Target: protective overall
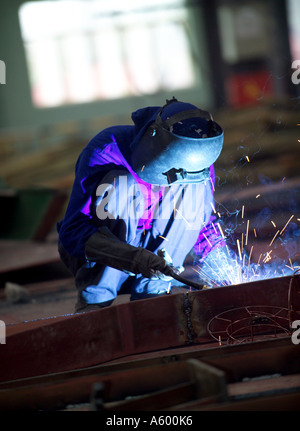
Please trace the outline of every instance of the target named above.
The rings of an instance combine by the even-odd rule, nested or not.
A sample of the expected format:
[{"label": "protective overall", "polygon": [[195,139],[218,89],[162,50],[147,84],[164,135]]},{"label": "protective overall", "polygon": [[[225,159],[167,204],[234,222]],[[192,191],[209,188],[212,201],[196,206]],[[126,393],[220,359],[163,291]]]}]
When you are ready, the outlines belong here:
[{"label": "protective overall", "polygon": [[[94,137],[80,154],[76,166],[76,175],[65,218],[58,225],[60,254],[63,261],[74,275],[78,292],[77,311],[89,304],[110,305],[125,282],[131,289],[131,299],[141,299],[165,293],[169,290],[169,279],[163,274],[168,263],[177,268],[182,267],[186,257],[192,249],[202,261],[215,249],[224,246],[224,242],[212,225],[214,218],[212,214],[214,173],[213,164],[220,153],[223,141],[223,131],[207,113],[190,104],[179,102],[174,99],[162,107],[149,107],[141,109],[132,114],[134,126],[115,126],[104,130]],[[173,262],[163,258],[162,248]]]}]

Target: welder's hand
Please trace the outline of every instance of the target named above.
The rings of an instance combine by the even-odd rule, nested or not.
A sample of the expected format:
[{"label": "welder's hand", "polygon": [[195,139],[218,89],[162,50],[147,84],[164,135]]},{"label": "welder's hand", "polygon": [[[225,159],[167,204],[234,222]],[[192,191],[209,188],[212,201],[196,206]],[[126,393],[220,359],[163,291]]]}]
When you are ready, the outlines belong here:
[{"label": "welder's hand", "polygon": [[137,274],[141,273],[143,277],[148,278],[152,278],[156,272],[164,271],[167,266],[166,261],[161,257],[146,249],[139,247],[137,256],[134,263],[135,270],[134,273]]},{"label": "welder's hand", "polygon": [[155,280],[156,279],[160,279],[164,281],[170,281],[174,278],[171,276],[172,272],[178,275],[185,270],[183,266],[177,267],[173,267],[173,263],[171,258],[165,249],[161,249],[157,251],[157,255],[165,260],[166,264],[165,268],[159,271],[155,271],[152,276],[151,279]]}]

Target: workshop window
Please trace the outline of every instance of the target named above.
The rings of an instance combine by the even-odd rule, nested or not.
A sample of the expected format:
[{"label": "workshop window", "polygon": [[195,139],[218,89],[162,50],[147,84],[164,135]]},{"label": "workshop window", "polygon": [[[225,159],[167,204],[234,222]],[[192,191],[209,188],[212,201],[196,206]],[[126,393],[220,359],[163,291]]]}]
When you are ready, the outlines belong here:
[{"label": "workshop window", "polygon": [[20,27],[26,55],[33,103],[39,107],[46,107],[150,94],[165,90],[189,89],[195,85],[195,77],[194,66],[190,50],[187,28],[188,15],[184,5],[184,0],[83,0],[74,1],[63,0],[59,1],[37,1],[24,3],[19,10]]},{"label": "workshop window", "polygon": [[300,29],[299,25],[300,19],[300,4],[299,0],[288,0],[287,5],[288,16],[290,36],[290,42],[292,59],[299,61],[300,59]]}]

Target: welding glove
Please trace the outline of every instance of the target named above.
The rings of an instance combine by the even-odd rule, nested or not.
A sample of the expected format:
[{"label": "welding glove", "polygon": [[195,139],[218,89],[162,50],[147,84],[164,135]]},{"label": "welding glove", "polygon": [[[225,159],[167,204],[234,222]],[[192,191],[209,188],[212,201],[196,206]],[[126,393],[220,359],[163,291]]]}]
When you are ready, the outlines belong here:
[{"label": "welding glove", "polygon": [[146,278],[159,278],[158,275],[163,274],[169,270],[169,266],[164,258],[155,254],[148,250],[141,247],[135,247],[120,240],[105,227],[98,229],[87,241],[85,245],[85,251],[87,260],[109,266],[128,273],[132,275],[141,274]]},{"label": "welding glove", "polygon": [[165,249],[161,249],[157,251],[157,255],[165,260],[167,265],[166,266],[163,271],[155,271],[151,278],[152,280],[159,279],[165,281],[170,281],[173,279],[172,274],[173,272],[178,275],[185,270],[183,266],[174,267],[173,264],[172,260],[170,256]]}]

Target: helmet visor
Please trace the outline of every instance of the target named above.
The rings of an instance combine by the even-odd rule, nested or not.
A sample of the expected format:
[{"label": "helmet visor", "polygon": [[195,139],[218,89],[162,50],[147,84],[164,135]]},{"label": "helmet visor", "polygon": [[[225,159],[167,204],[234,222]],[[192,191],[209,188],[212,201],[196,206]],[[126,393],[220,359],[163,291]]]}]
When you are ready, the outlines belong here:
[{"label": "helmet visor", "polygon": [[156,120],[147,130],[134,150],[132,156],[132,166],[142,180],[148,183],[162,185],[168,185],[174,183],[183,183],[204,181],[207,177],[207,170],[217,159],[222,151],[223,143],[223,130],[217,123],[213,121],[209,113],[199,110],[184,111],[169,118],[163,122],[159,115]]}]

